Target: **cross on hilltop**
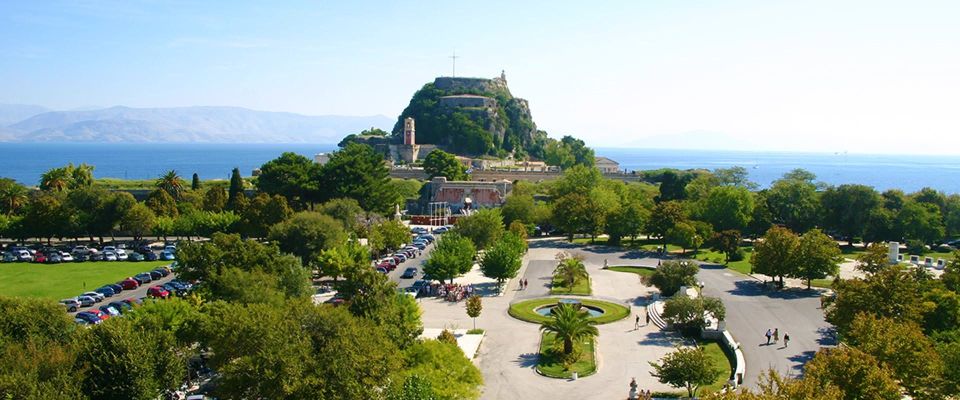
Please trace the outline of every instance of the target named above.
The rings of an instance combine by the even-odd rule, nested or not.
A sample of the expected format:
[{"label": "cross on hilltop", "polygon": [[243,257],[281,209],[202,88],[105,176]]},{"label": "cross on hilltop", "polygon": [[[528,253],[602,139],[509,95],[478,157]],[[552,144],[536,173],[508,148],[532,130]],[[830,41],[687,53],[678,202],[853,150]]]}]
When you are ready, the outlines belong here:
[{"label": "cross on hilltop", "polygon": [[455,70],[456,64],[456,59],[461,57],[459,56],[457,56],[455,51],[454,51],[452,56],[448,57],[452,59],[452,77],[453,77],[457,76],[455,74],[456,68]]}]

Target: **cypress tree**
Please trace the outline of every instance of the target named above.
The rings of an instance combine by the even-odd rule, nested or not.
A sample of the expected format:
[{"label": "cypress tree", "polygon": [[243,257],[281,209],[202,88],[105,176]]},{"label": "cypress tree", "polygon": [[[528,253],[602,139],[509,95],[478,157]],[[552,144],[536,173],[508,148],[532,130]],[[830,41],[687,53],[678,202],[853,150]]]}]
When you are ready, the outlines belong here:
[{"label": "cypress tree", "polygon": [[199,177],[197,173],[193,173],[192,180],[191,189],[194,190],[198,190],[200,187],[200,181]]},{"label": "cypress tree", "polygon": [[243,193],[243,182],[240,173],[239,168],[234,168],[232,171],[229,190],[229,201],[233,201],[239,193],[241,196]]}]

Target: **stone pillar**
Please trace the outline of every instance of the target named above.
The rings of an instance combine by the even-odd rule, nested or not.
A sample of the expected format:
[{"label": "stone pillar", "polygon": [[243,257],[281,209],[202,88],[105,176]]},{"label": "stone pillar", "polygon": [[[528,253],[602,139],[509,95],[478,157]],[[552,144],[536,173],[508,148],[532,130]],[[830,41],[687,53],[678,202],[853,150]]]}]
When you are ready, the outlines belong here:
[{"label": "stone pillar", "polygon": [[900,258],[899,257],[899,242],[889,242],[888,259],[889,264],[895,264],[899,263]]},{"label": "stone pillar", "polygon": [[415,145],[415,120],[411,117],[407,117],[404,121],[404,128],[403,145]]}]

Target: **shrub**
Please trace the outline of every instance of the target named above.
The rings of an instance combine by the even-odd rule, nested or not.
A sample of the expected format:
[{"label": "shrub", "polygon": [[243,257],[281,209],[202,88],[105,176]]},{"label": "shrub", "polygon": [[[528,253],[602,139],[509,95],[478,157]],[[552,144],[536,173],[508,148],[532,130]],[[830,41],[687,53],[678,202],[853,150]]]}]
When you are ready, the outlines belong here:
[{"label": "shrub", "polygon": [[438,341],[455,345],[457,345],[457,340],[455,336],[450,330],[444,329],[441,333],[437,338]]}]

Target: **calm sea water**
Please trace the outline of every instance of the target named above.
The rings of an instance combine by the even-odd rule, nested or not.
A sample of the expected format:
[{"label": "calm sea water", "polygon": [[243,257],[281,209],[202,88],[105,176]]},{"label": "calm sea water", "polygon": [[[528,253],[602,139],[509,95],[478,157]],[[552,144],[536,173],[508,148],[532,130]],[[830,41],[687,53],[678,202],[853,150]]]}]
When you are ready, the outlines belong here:
[{"label": "calm sea water", "polygon": [[[765,187],[791,169],[802,168],[815,172],[819,180],[832,184],[857,183],[869,185],[881,190],[899,188],[909,192],[925,187],[931,187],[949,193],[960,193],[960,156],[927,156],[835,154],[680,150],[598,148],[595,153],[618,161],[624,170],[642,170],[668,167],[681,169],[700,168],[712,169],[739,166],[747,168],[753,181]],[[0,176],[12,178],[29,185],[35,185],[44,171],[67,163],[95,165],[95,176],[134,179],[151,179],[173,168],[186,178],[197,172],[202,179],[228,179],[232,168],[237,167],[245,177],[255,168],[287,151],[298,153],[312,159],[313,154],[335,150],[335,145],[305,144],[58,144],[36,143],[0,143]]]}]

